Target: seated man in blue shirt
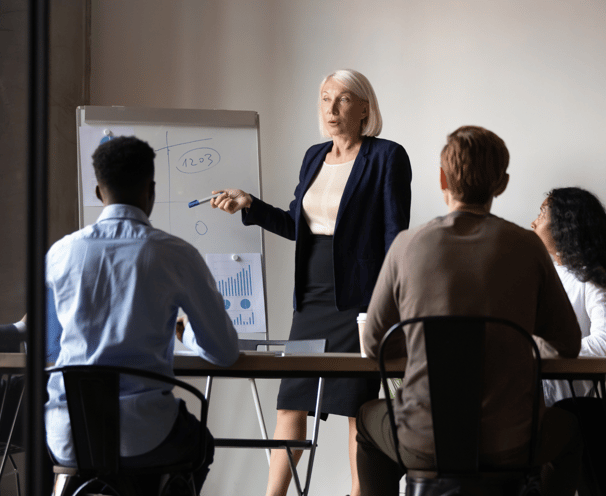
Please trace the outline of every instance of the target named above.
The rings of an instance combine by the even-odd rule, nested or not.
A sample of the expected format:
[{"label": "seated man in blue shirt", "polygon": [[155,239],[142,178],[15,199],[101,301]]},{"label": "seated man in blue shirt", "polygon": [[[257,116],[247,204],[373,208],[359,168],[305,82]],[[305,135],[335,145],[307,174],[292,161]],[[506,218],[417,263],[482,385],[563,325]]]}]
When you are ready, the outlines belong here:
[{"label": "seated man in blue shirt", "polygon": [[[175,329],[179,308],[183,309],[189,320],[185,330],[199,355],[214,364],[228,366],[235,362],[239,354],[237,336],[211,273],[197,250],[185,241],[152,227],[148,219],[155,200],[154,163],[155,154],[148,144],[134,137],[119,137],[100,145],[93,155],[93,165],[98,183],[96,194],[105,206],[96,223],[61,239],[50,248],[46,260],[47,284],[53,293],[58,320],[62,328],[57,366],[83,364],[128,366],[172,376]],[[183,402],[158,387],[131,382],[121,386],[122,455],[126,464],[150,466],[190,459],[199,442],[199,422],[186,409]],[[62,381],[58,374],[52,374],[48,386],[49,400],[46,406],[47,443],[54,457],[61,464],[76,465]],[[214,452],[212,437],[206,431],[209,441],[208,464],[195,476],[196,488],[200,491]]]}]

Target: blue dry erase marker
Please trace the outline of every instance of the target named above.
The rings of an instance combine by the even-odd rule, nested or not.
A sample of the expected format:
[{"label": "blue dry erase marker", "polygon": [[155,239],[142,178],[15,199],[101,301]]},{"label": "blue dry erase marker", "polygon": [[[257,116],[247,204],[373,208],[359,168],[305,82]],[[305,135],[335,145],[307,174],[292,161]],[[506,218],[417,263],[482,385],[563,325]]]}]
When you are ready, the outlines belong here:
[{"label": "blue dry erase marker", "polygon": [[208,202],[212,199],[218,197],[218,196],[223,193],[219,193],[212,195],[202,199],[189,202],[189,208]]}]

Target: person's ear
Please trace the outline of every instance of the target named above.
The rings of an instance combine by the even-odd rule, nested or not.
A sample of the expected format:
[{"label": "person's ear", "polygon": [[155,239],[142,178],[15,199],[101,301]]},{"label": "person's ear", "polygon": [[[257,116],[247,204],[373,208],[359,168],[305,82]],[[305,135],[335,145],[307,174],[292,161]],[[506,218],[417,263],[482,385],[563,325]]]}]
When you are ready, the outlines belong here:
[{"label": "person's ear", "polygon": [[353,103],[359,107],[360,111],[360,120],[362,121],[367,118],[368,118],[369,114],[369,102],[359,97],[355,96],[354,98],[354,102]]},{"label": "person's ear", "polygon": [[509,174],[505,174],[502,178],[493,195],[495,198],[504,192],[508,184],[509,180]]},{"label": "person's ear", "polygon": [[98,184],[95,188],[95,193],[97,198],[102,202],[104,202],[103,197],[99,186]]},{"label": "person's ear", "polygon": [[440,166],[440,186],[442,190],[444,190],[449,189],[447,179],[444,171]]}]

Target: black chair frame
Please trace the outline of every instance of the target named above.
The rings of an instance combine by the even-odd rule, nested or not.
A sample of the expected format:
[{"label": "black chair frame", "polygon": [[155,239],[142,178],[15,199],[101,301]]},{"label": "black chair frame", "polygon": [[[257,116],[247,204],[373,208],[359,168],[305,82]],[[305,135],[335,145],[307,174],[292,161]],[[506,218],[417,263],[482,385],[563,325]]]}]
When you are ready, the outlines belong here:
[{"label": "black chair frame", "polygon": [[[532,380],[534,390],[528,459],[527,467],[521,470],[483,471],[480,466],[479,455],[481,381],[477,381],[474,387],[454,383],[445,387],[441,386],[438,392],[432,388],[432,377],[437,384],[437,378],[428,359],[428,374],[435,445],[436,473],[425,471],[427,475],[435,476],[436,481],[453,481],[455,484],[438,484],[432,489],[422,488],[417,484],[423,480],[423,471],[414,471],[415,477],[407,476],[407,495],[433,494],[467,494],[457,483],[462,480],[481,482],[482,477],[493,476],[518,479],[521,485],[514,488],[516,493],[539,494],[539,475],[534,463],[538,435],[539,405],[541,388],[541,359],[538,347],[529,333],[519,325],[506,319],[482,316],[428,316],[408,319],[393,325],[383,337],[379,350],[379,365],[382,385],[385,391],[389,391],[385,366],[385,348],[390,338],[405,326],[417,323],[423,323],[427,354],[432,356],[431,361],[444,370],[454,370],[464,367],[482,370],[481,363],[483,358],[485,328],[486,324],[502,324],[516,331],[531,345],[535,361],[534,373]],[[452,404],[452,394],[460,395],[462,391],[471,402],[467,403],[479,406],[455,417],[437,414],[441,411],[448,411]],[[400,469],[407,472],[398,449],[399,443],[393,405],[387,397],[387,407],[392,436]],[[471,333],[473,350],[469,349],[469,340],[456,339],[462,332]],[[460,363],[462,354],[474,356],[473,363]],[[447,435],[448,443],[441,442]]]},{"label": "black chair frame", "polygon": [[22,383],[16,400],[16,404],[12,404],[10,396],[12,388],[18,378],[9,373],[6,377],[0,410],[0,431],[7,432],[7,438],[0,442],[0,449],[3,453],[0,465],[0,479],[3,475],[7,461],[10,463],[13,475],[15,476],[15,484],[17,496],[21,496],[21,492],[19,474],[13,455],[24,452],[24,447],[13,444],[12,442],[23,397],[24,390]]},{"label": "black chair frame", "polygon": [[[4,474],[7,462],[10,463],[15,480],[16,494],[20,496],[21,492],[18,470],[13,455],[24,452],[24,447],[12,443],[22,402],[24,381],[20,374],[1,372],[6,378],[0,406],[0,430],[5,438],[0,440],[0,449],[2,453],[2,458],[0,464],[0,479]],[[1,351],[7,353],[19,353],[26,334],[19,331],[12,324],[6,325],[2,324],[0,328],[0,335],[2,342]]]},{"label": "black chair frame", "polygon": [[[71,494],[76,495],[83,493],[84,489],[95,485],[111,489],[115,495],[129,496],[134,495],[140,496],[132,482],[133,477],[149,474],[164,474],[162,496],[177,481],[186,484],[193,496],[195,492],[190,474],[201,468],[205,460],[206,452],[206,428],[208,407],[206,399],[198,389],[183,381],[157,373],[127,367],[95,365],[72,365],[46,369],[47,374],[62,373],[64,381],[77,467],[54,466],[54,473],[74,476],[84,480]],[[120,431],[119,384],[121,375],[153,380],[169,385],[171,390],[176,386],[194,395],[200,402],[200,445],[194,459],[176,464],[151,467],[136,467],[124,466],[120,454]],[[91,415],[91,412],[103,411],[103,415]]]},{"label": "black chair frame", "polygon": [[606,378],[602,375],[601,377],[592,379],[593,387],[585,396],[578,396],[574,388],[574,380],[567,379],[571,393],[571,397],[563,399],[552,405],[568,411],[574,415],[578,420],[584,448],[582,460],[581,475],[577,492],[579,496],[602,496],[606,490],[606,473],[604,469],[606,462]]}]

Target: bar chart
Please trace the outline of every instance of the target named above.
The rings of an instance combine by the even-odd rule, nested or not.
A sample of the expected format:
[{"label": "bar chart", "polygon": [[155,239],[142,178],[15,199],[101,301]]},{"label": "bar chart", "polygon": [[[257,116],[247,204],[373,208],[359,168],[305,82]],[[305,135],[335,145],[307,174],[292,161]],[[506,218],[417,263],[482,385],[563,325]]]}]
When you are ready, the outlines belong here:
[{"label": "bar chart", "polygon": [[253,295],[253,288],[251,268],[250,264],[248,264],[233,276],[227,274],[221,279],[215,277],[217,284],[217,288],[221,294],[225,297],[237,296],[238,297],[249,297]]},{"label": "bar chart", "polygon": [[207,254],[207,262],[216,282],[217,289],[224,299],[225,308],[234,326],[238,332],[266,332],[263,281],[260,268],[260,254],[240,254],[234,259],[231,255],[213,254]]},{"label": "bar chart", "polygon": [[247,315],[243,313],[239,313],[238,315],[233,321],[234,326],[245,325],[255,325],[254,314],[254,312],[249,312],[249,314]]}]

